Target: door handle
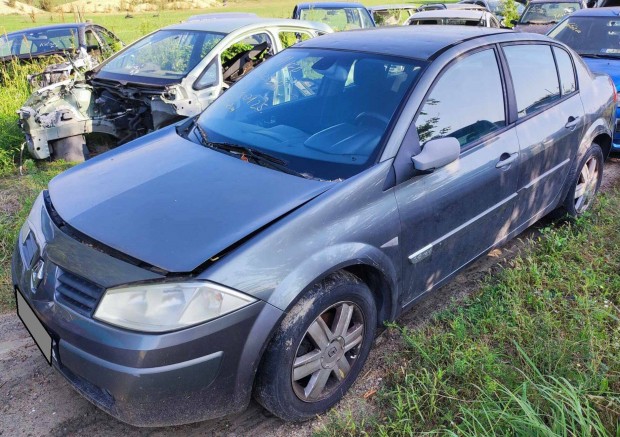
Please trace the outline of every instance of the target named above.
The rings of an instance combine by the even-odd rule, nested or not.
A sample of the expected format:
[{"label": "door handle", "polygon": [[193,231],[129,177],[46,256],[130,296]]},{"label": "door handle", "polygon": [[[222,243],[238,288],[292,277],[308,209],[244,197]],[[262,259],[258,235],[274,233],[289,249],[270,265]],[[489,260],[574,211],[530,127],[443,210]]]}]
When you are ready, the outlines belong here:
[{"label": "door handle", "polygon": [[571,116],[568,118],[568,122],[565,124],[565,128],[572,130],[574,130],[577,126],[579,122],[580,116]]},{"label": "door handle", "polygon": [[516,152],[511,154],[507,153],[503,153],[500,157],[500,158],[497,164],[496,163],[496,168],[503,168],[509,166],[515,161],[516,161],[520,153]]}]

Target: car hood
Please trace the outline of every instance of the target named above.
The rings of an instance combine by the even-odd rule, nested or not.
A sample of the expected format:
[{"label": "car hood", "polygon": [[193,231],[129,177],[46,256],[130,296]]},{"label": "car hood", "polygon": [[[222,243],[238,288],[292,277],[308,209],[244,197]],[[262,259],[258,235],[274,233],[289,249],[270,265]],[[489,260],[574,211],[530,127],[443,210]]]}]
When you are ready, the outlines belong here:
[{"label": "car hood", "polygon": [[551,24],[530,24],[516,25],[512,30],[519,32],[524,32],[540,34],[546,34],[551,28],[555,26],[556,22]]},{"label": "car hood", "polygon": [[246,162],[219,152],[207,149],[177,135],[174,128],[165,128],[77,166],[54,178],[49,185],[50,198],[55,210],[64,221],[83,234],[105,245],[132,257],[170,272],[190,272],[239,241],[327,190],[333,183],[305,179]]},{"label": "car hood", "polygon": [[603,73],[607,74],[611,77],[615,84],[617,89],[620,88],[620,57],[616,60],[612,59],[585,57],[581,57],[588,66],[592,72],[597,73]]}]

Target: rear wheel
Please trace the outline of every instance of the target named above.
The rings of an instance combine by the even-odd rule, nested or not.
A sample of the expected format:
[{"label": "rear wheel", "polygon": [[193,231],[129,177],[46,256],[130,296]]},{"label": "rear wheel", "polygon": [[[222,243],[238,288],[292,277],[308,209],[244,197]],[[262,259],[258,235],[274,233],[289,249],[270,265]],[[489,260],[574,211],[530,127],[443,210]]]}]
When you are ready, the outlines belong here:
[{"label": "rear wheel", "polygon": [[373,341],[376,325],[376,308],[372,294],[366,285],[353,275],[345,272],[338,272],[324,280],[307,293],[289,312],[278,329],[266,352],[257,378],[255,397],[263,406],[274,414],[286,420],[300,421],[324,412],[339,401],[358,376],[367,357]]},{"label": "rear wheel", "polygon": [[580,161],[578,166],[573,170],[569,176],[568,181],[570,185],[568,193],[563,205],[564,210],[572,217],[578,217],[588,210],[592,205],[600,186],[603,175],[603,155],[601,147],[594,142],[585,154]]},{"label": "rear wheel", "polygon": [[77,135],[70,137],[61,139],[51,142],[52,150],[51,156],[53,160],[63,160],[69,162],[82,162],[89,158],[89,154],[84,135]]}]

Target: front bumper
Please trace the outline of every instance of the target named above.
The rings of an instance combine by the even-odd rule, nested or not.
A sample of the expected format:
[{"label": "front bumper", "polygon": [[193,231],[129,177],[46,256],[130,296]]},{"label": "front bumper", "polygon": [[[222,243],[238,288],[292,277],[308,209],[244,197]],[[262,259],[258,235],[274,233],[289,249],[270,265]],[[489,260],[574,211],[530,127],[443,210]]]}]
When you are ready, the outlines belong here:
[{"label": "front bumper", "polygon": [[[92,259],[94,249],[73,240],[77,245],[67,246],[67,237],[50,221],[42,226],[54,235],[52,239],[44,242],[38,251],[19,240],[15,249],[12,264],[13,284],[17,293],[21,293],[52,338],[52,365],[86,398],[116,418],[135,426],[163,426],[189,423],[227,415],[244,409],[249,403],[253,381],[263,348],[282,314],[280,310],[264,302],[259,301],[230,314],[197,326],[174,332],[159,334],[148,334],[124,330],[96,321],[91,317],[64,304],[57,291],[59,271],[68,272],[70,267],[67,263],[82,250],[81,259]],[[113,276],[115,269],[106,269],[106,265],[98,267],[99,271],[109,270]],[[44,263],[44,268],[35,262],[29,258],[36,258]],[[107,255],[97,252],[100,260],[104,260]],[[57,246],[66,244],[62,252]],[[43,209],[43,219],[47,216]]]}]

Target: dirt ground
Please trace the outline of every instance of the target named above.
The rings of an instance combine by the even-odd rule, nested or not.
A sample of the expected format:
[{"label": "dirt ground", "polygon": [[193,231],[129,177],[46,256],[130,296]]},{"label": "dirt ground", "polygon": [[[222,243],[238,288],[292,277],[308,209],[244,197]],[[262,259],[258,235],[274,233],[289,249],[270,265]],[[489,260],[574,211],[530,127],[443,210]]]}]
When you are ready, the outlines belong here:
[{"label": "dirt ground", "polygon": [[[270,415],[258,405],[253,402],[246,411],[238,415],[181,427],[150,429],[134,428],[119,422],[93,406],[74,391],[64,379],[48,365],[15,314],[0,314],[0,436],[57,436],[86,435],[90,437],[107,436],[166,436],[181,435],[192,436],[205,435],[306,436],[326,421],[326,416],[301,424],[288,424]],[[539,224],[500,248],[493,251],[470,266],[449,284],[429,295],[398,320],[400,324],[414,328],[425,324],[434,312],[444,308],[452,299],[460,300],[477,289],[483,276],[500,268],[503,263],[513,257],[528,244],[528,239],[536,234]],[[394,368],[395,353],[402,347],[397,335],[390,331],[386,331],[378,337],[360,378],[341,403],[336,407],[336,411],[344,414],[350,411],[357,417],[362,417],[372,412],[374,406],[372,393],[382,386],[383,377],[388,367]],[[620,159],[612,159],[606,164],[602,190],[620,189]]]}]

